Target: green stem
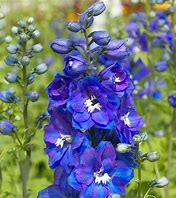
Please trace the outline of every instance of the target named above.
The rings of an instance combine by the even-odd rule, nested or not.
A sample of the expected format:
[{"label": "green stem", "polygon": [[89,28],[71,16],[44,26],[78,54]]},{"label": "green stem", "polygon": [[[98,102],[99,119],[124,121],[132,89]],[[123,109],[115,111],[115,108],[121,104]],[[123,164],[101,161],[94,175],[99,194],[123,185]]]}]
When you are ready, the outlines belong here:
[{"label": "green stem", "polygon": [[[29,142],[30,133],[28,129],[28,100],[26,96],[27,90],[27,71],[26,66],[23,66],[22,71],[23,79],[22,77],[23,83],[22,89],[23,95],[23,119],[25,132],[24,136],[25,138],[25,142]],[[30,147],[26,147],[28,148],[25,148],[26,155],[25,159],[19,162],[20,169],[22,182],[22,188],[23,198],[27,198],[28,196],[27,186],[27,182],[29,171],[30,163],[31,151]],[[25,55],[26,51],[26,42],[23,47],[23,55]]]},{"label": "green stem", "polygon": [[[159,170],[158,167],[158,162],[156,162],[158,161],[154,162],[154,170],[157,178],[161,177],[160,176]],[[164,198],[165,198],[164,189],[162,188],[160,188],[161,197]],[[151,141],[147,141],[148,146],[150,151],[154,150],[152,148],[152,146],[150,142]]]},{"label": "green stem", "polygon": [[139,153],[139,144],[137,144],[136,148],[137,146],[136,156],[138,167],[138,177],[137,181],[138,187],[138,191],[137,195],[138,193],[138,198],[141,198],[141,161]]},{"label": "green stem", "polygon": [[87,30],[84,30],[84,34],[86,41],[86,58],[89,65],[91,64],[90,59],[90,47],[87,33]]},{"label": "green stem", "polygon": [[147,191],[143,198],[147,198],[147,196],[151,190],[152,188],[151,186]]},{"label": "green stem", "polygon": [[[166,176],[170,182],[171,173],[170,175],[171,171],[172,160],[173,154],[173,139],[175,127],[176,115],[176,110],[174,109],[173,113],[172,128],[170,132],[169,131],[168,144],[168,152],[167,157],[168,155],[167,162]],[[165,189],[165,198],[169,198],[169,184]]]},{"label": "green stem", "polygon": [[89,133],[91,137],[92,146],[95,148],[96,146],[96,140],[95,133],[92,129],[90,132],[89,130]]}]

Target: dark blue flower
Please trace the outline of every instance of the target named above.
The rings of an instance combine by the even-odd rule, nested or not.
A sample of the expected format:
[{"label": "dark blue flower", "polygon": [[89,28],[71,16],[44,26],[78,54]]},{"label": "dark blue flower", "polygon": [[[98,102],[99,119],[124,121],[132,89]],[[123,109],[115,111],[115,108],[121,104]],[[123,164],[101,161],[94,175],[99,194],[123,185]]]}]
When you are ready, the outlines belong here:
[{"label": "dark blue flower", "polygon": [[113,65],[112,65],[109,67],[104,69],[99,75],[101,79],[101,83],[104,87],[110,91],[112,90],[120,96],[123,96],[125,91],[128,89],[132,89],[133,88],[131,79],[130,78],[129,73],[124,69],[117,63]]},{"label": "dark blue flower", "polygon": [[149,67],[146,66],[143,62],[141,58],[139,58],[133,65],[132,63],[132,68],[131,68],[133,76],[133,81],[140,81],[146,77],[151,71]]},{"label": "dark blue flower", "polygon": [[113,127],[114,120],[115,114],[120,102],[118,97],[114,94],[110,92],[105,91],[101,84],[100,83],[96,78],[92,77],[85,77],[85,78],[79,81],[77,86],[77,90],[73,92],[73,93],[68,100],[67,105],[68,110],[72,113],[73,117],[72,122],[74,128],[87,130],[88,129],[95,125],[96,127],[101,128],[105,128],[109,129]]},{"label": "dark blue flower", "polygon": [[102,141],[95,150],[91,148],[85,150],[81,157],[81,164],[74,169],[68,179],[68,183],[76,190],[80,191],[80,198],[91,198],[89,197],[99,198],[108,197],[111,193],[118,194],[125,194],[125,187],[128,182],[133,178],[133,170],[125,163],[121,161],[116,161],[116,153],[113,146],[108,142]]},{"label": "dark blue flower", "polygon": [[46,147],[45,152],[48,154],[49,158],[49,165],[51,168],[55,168],[61,165],[62,166],[69,166],[78,165],[79,163],[79,153],[80,149],[84,149],[89,143],[84,133],[82,133],[74,129],[71,125],[71,121],[70,117],[67,113],[61,112],[58,110],[53,110],[51,114],[51,119],[49,124],[45,127],[45,131],[44,140],[46,144]]},{"label": "dark blue flower", "polygon": [[67,181],[68,173],[61,167],[60,167],[56,169],[54,173],[54,184],[49,186],[43,190],[38,193],[38,198],[66,198],[64,197],[73,198],[77,198],[78,196],[78,192],[75,190],[70,186],[69,186]]},{"label": "dark blue flower", "polygon": [[48,95],[50,100],[56,101],[57,105],[61,105],[65,104],[69,96],[69,83],[70,85],[68,78],[60,75],[61,74],[56,74],[55,79],[48,85],[47,90]]}]

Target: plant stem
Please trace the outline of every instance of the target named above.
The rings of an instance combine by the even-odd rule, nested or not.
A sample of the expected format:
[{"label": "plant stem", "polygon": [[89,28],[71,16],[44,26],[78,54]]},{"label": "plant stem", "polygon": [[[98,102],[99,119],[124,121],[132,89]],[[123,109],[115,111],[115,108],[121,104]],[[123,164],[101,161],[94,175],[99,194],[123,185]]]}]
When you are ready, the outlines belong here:
[{"label": "plant stem", "polygon": [[84,34],[86,41],[86,58],[89,65],[91,64],[90,61],[90,47],[87,33],[87,30],[84,30]]},{"label": "plant stem", "polygon": [[95,132],[92,130],[91,129],[89,133],[91,137],[92,146],[95,148],[96,146],[96,141]]},{"label": "plant stem", "polygon": [[151,190],[152,188],[151,186],[147,191],[143,198],[147,198],[147,196]]},{"label": "plant stem", "polygon": [[[26,66],[23,66],[22,68],[22,72],[23,78],[22,76],[23,84],[22,88],[23,96],[23,119],[25,132],[24,136],[25,138],[25,142],[28,142],[29,140],[30,134],[28,130],[28,100],[26,96],[27,90],[27,71]],[[31,154],[31,150],[29,146],[25,148],[26,155],[25,159],[19,162],[20,169],[22,182],[22,188],[23,198],[27,198],[28,197],[27,186],[27,181],[29,172],[30,160]],[[25,55],[26,51],[26,43],[24,43],[23,50],[23,55]]]},{"label": "plant stem", "polygon": [[[157,178],[161,177],[160,176],[159,170],[158,167],[158,162],[156,162],[158,161],[154,162],[154,170]],[[164,198],[165,198],[164,189],[162,188],[160,188],[161,197]],[[150,142],[151,141],[147,141],[148,146],[150,151],[153,151],[152,146]]]},{"label": "plant stem", "polygon": [[[176,110],[174,109],[173,113],[172,128],[170,132],[169,131],[169,135],[168,140],[169,140],[168,145],[168,152],[167,157],[168,155],[167,163],[166,176],[170,182],[170,176],[171,176],[170,174],[172,162],[173,150],[173,139],[175,127],[176,115]],[[165,189],[165,198],[169,198],[169,184]]]},{"label": "plant stem", "polygon": [[138,192],[137,195],[138,193],[138,198],[141,198],[141,161],[139,153],[139,144],[137,144],[136,156],[138,167],[138,177],[137,181],[138,187]]}]

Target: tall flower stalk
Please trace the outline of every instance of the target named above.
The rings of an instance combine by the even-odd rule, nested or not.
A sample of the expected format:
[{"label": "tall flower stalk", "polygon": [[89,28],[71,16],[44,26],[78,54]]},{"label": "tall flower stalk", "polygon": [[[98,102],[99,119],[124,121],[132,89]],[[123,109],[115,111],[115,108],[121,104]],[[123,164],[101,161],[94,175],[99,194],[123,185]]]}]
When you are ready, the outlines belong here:
[{"label": "tall flower stalk", "polygon": [[[126,40],[112,40],[108,32],[104,30],[90,32],[88,29],[93,24],[94,18],[101,14],[105,9],[105,4],[102,2],[97,2],[81,13],[79,21],[69,22],[68,29],[72,32],[82,32],[85,41],[79,42],[73,39],[57,39],[51,42],[51,47],[54,52],[61,54],[65,54],[64,65],[62,73],[56,75],[54,79],[47,88],[47,92],[49,99],[48,111],[50,115],[50,120],[48,124],[45,128],[44,140],[46,145],[45,151],[48,156],[50,169],[54,169],[55,175],[55,179],[54,184],[39,192],[38,197],[67,197],[74,198],[78,197],[83,198],[95,197],[99,198],[106,197],[112,197],[115,195],[125,195],[125,188],[127,183],[129,183],[133,176],[133,169],[136,165],[136,157],[134,153],[136,149],[136,145],[133,137],[143,125],[143,121],[136,111],[133,101],[133,84],[131,80],[129,72],[125,66],[128,59],[129,52],[125,44]],[[105,59],[111,63],[107,66]]]},{"label": "tall flower stalk", "polygon": [[30,122],[28,106],[30,102],[36,102],[39,98],[39,93],[36,91],[31,91],[31,85],[35,80],[36,76],[43,74],[48,70],[47,66],[44,63],[32,68],[30,65],[31,60],[35,55],[43,50],[43,46],[39,43],[35,44],[37,39],[40,37],[40,33],[34,23],[34,18],[30,17],[26,20],[18,20],[17,25],[12,27],[12,32],[15,36],[17,40],[17,44],[11,44],[7,46],[7,50],[9,54],[5,59],[5,63],[12,68],[16,68],[12,72],[8,72],[5,76],[6,83],[12,84],[13,83],[18,85],[18,92],[11,89],[7,90],[0,90],[0,99],[2,102],[12,104],[11,108],[17,108],[17,106],[14,106],[13,103],[17,103],[19,108],[14,110],[18,112],[18,116],[23,118],[23,124],[20,124],[20,122],[16,123],[17,127],[12,124],[15,121],[11,115],[9,122],[5,120],[0,121],[0,132],[3,134],[11,135],[15,142],[14,147],[15,151],[14,153],[15,157],[19,164],[22,186],[22,197],[25,198],[29,197],[27,182],[31,164],[31,158],[32,146],[31,142],[32,138],[35,134],[36,129],[33,123]]}]

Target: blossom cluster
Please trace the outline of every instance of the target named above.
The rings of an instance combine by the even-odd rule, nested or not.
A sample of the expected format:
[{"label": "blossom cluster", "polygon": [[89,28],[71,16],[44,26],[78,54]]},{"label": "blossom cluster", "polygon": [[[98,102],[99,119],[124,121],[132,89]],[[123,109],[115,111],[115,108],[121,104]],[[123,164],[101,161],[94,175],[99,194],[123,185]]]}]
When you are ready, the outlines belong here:
[{"label": "blossom cluster", "polygon": [[69,39],[57,39],[51,42],[51,47],[53,51],[60,54],[64,54],[64,63],[63,72],[56,74],[54,79],[47,88],[47,92],[49,99],[48,112],[50,115],[50,120],[48,124],[45,128],[44,140],[46,145],[45,151],[49,158],[49,167],[54,170],[54,184],[39,192],[38,198],[50,197],[54,198],[59,197],[65,197],[96,198],[109,197],[113,194],[121,195],[125,193],[125,187],[133,177],[133,169],[135,166],[135,155],[131,152],[122,154],[117,152],[116,149],[118,143],[125,143],[135,147],[135,143],[133,137],[143,125],[143,121],[136,111],[133,99],[133,92],[134,86],[128,70],[128,64],[129,52],[125,44],[127,40],[112,40],[107,31],[103,30],[88,33],[88,28],[92,25],[94,18],[99,15],[105,10],[105,6],[103,2],[97,2],[81,13],[79,21],[68,23],[68,29],[72,32],[80,32],[84,34],[85,40],[81,42]]},{"label": "blossom cluster", "polygon": [[[126,30],[128,34],[129,38],[127,42],[127,46],[128,46],[132,55],[131,62],[131,71],[133,75],[133,79],[136,83],[140,82],[151,74],[156,71],[161,72],[159,73],[166,71],[171,62],[173,54],[173,44],[172,25],[168,17],[172,11],[170,7],[167,11],[160,11],[156,12],[152,11],[147,14],[142,12],[135,13],[131,15],[129,23],[126,26]],[[154,100],[160,100],[162,98],[160,89],[165,86],[165,82],[159,77],[155,77],[155,79],[151,79],[147,81],[142,89],[137,85],[136,90],[138,97],[145,97],[151,95]]]}]

